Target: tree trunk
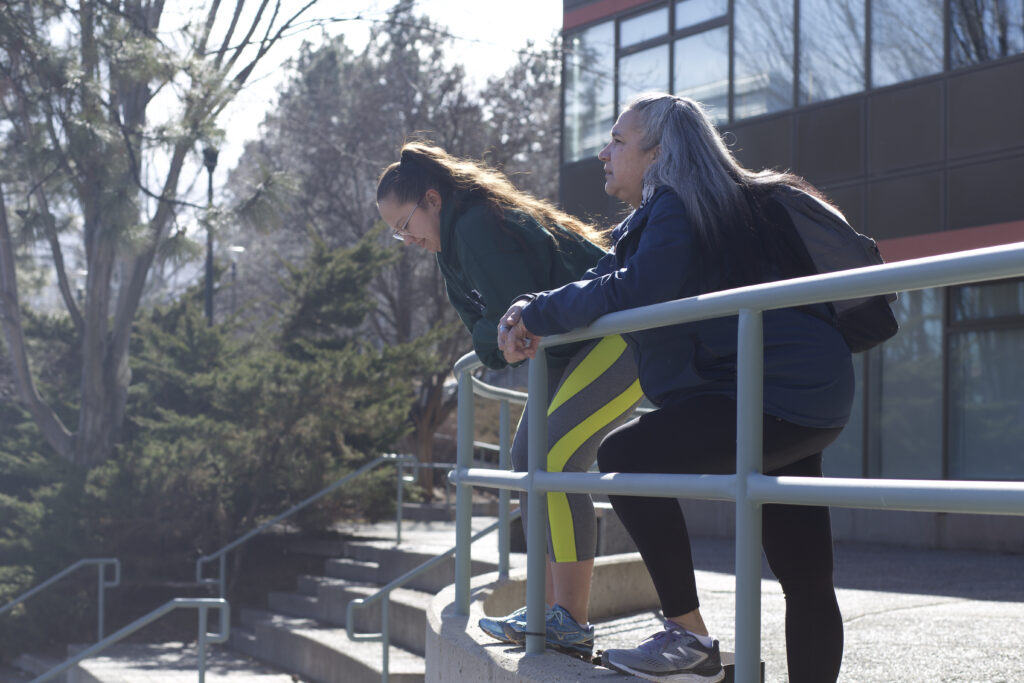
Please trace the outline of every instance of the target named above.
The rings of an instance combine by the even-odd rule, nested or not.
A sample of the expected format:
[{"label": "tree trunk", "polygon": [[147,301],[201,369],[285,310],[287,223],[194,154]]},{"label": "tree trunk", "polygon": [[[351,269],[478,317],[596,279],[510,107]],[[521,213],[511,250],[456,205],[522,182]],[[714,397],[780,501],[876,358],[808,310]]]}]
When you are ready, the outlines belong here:
[{"label": "tree trunk", "polygon": [[[433,464],[433,449],[435,434],[458,404],[455,400],[444,401],[444,382],[448,373],[436,373],[431,376],[428,384],[422,390],[425,395],[422,403],[414,407],[413,420],[415,427],[416,455],[420,463]],[[425,468],[420,471],[419,483],[423,488],[427,501],[433,500],[433,485],[434,477],[433,468]]]},{"label": "tree trunk", "polygon": [[71,434],[51,408],[42,399],[36,391],[29,366],[21,321],[13,247],[7,222],[3,189],[0,185],[0,319],[8,344],[13,376],[19,399],[27,408],[48,444],[63,458],[69,460],[73,458],[73,443]]}]

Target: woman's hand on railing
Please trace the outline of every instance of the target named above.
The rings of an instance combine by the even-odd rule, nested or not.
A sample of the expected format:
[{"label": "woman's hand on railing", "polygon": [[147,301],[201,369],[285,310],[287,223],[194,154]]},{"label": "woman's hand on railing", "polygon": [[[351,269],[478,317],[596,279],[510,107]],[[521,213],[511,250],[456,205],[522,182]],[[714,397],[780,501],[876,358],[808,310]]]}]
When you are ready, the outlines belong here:
[{"label": "woman's hand on railing", "polygon": [[538,342],[542,338],[529,332],[521,318],[522,310],[528,302],[524,301],[516,301],[501,319],[498,328],[498,344],[507,362],[512,363],[535,357]]}]

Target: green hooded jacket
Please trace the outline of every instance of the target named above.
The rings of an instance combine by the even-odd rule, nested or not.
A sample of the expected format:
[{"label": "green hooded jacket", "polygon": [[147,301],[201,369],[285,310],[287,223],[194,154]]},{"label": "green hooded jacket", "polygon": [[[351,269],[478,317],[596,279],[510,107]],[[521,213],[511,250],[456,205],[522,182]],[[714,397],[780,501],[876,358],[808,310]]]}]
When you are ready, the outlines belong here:
[{"label": "green hooded jacket", "polygon": [[[475,352],[486,366],[497,370],[508,366],[497,345],[497,324],[514,299],[521,294],[550,290],[577,280],[605,254],[600,247],[559,226],[552,230],[546,229],[526,213],[514,210],[499,211],[483,198],[466,191],[456,192],[444,202],[441,213],[441,250],[436,256],[445,284],[448,298],[471,334]],[[564,367],[585,342],[548,348],[549,364],[553,367]]]}]

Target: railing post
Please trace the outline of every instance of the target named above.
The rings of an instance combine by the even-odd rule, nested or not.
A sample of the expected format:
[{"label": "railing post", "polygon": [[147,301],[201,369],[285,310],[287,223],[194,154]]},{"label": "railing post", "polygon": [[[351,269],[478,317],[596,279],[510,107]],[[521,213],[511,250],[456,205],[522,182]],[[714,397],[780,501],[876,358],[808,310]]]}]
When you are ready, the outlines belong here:
[{"label": "railing post", "polygon": [[[499,489],[498,514],[499,525],[497,538],[499,558],[498,565],[499,579],[507,579],[509,574],[510,533],[509,522],[509,513],[510,493],[508,489]],[[509,402],[507,398],[500,401],[499,414],[499,469],[504,471],[509,469],[510,445]]]},{"label": "railing post", "polygon": [[526,655],[541,654],[545,651],[546,569],[546,540],[547,496],[544,491],[536,492],[533,486],[533,473],[546,470],[547,436],[547,364],[546,351],[541,349],[529,363],[528,398],[527,404],[528,418],[528,467],[530,475],[526,484],[528,496],[527,545],[527,605]]},{"label": "railing post", "polygon": [[226,574],[226,553],[220,553],[218,566],[219,570],[218,581],[218,597],[222,599],[225,598]]},{"label": "railing post", "polygon": [[381,623],[382,645],[383,649],[382,656],[382,683],[388,683],[389,679],[389,649],[390,641],[389,612],[390,594],[385,594],[381,602]]},{"label": "railing post", "polygon": [[763,461],[762,427],[763,413],[763,320],[761,311],[742,309],[739,313],[737,352],[738,375],[737,384],[737,431],[736,552],[736,606],[735,629],[736,642],[735,679],[738,683],[754,683],[760,680],[760,655],[761,505],[749,500],[748,479],[761,473]]},{"label": "railing post", "polygon": [[206,647],[208,614],[206,605],[199,606],[198,623],[197,649],[198,679],[199,683],[204,683],[205,679],[205,669]]},{"label": "railing post", "polygon": [[105,569],[106,565],[101,562],[97,565],[98,573],[98,595],[97,642],[101,641],[104,637],[105,619],[104,615],[105,611]]},{"label": "railing post", "polygon": [[[455,612],[460,615],[468,615],[470,598],[469,585],[470,581],[471,553],[470,539],[471,535],[472,507],[471,485],[458,481],[456,488],[456,546],[455,569]],[[458,377],[457,434],[457,466],[461,474],[472,465],[474,427],[474,398],[471,372],[463,369]]]},{"label": "railing post", "polygon": [[95,566],[99,579],[96,602],[96,611],[99,612],[96,616],[96,643],[103,639],[103,612],[105,609],[105,596],[103,592],[105,585],[103,581],[106,570],[106,565],[101,562]]},{"label": "railing post", "polygon": [[403,460],[399,459],[396,462],[397,487],[396,502],[396,547],[401,546],[402,518],[403,494],[404,465]]}]

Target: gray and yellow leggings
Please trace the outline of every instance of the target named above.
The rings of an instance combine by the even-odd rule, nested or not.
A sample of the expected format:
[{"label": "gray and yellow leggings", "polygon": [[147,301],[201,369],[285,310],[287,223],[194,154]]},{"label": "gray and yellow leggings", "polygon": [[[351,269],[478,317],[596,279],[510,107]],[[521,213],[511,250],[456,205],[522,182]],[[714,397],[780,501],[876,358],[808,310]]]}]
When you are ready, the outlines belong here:
[{"label": "gray and yellow leggings", "polygon": [[[567,367],[548,369],[548,448],[546,467],[547,472],[587,472],[595,461],[598,447],[606,434],[629,419],[634,408],[643,397],[632,352],[619,334],[592,341],[574,355]],[[549,492],[547,496],[548,528],[548,555],[556,562],[572,562],[593,559],[596,551],[596,523],[593,503],[589,495]],[[524,412],[513,442],[511,453],[513,470],[526,471],[528,467],[526,411]],[[525,493],[520,493],[520,500],[525,530],[527,504]]]}]

